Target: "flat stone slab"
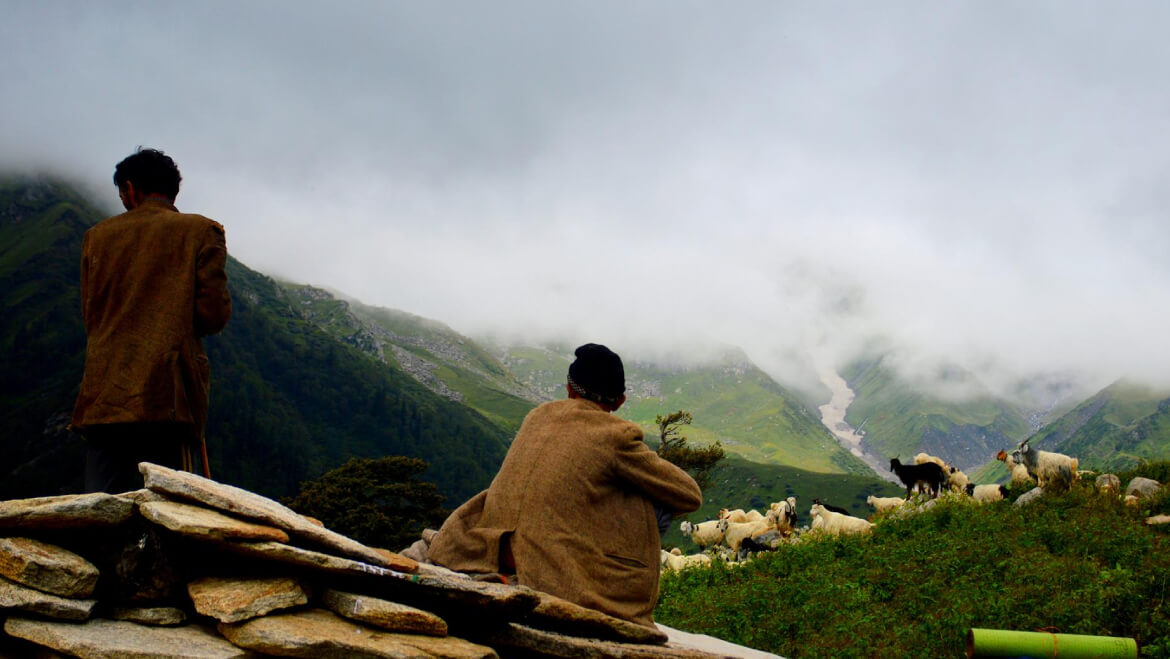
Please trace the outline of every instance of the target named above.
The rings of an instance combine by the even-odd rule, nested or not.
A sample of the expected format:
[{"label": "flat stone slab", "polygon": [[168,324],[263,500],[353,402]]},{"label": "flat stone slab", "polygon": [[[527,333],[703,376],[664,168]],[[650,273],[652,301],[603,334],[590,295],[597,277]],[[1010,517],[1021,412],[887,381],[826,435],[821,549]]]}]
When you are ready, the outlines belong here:
[{"label": "flat stone slab", "polygon": [[81,621],[89,618],[96,604],[96,600],[65,598],[47,593],[18,584],[0,577],[0,609],[14,609],[62,620]]},{"label": "flat stone slab", "polygon": [[154,659],[161,657],[180,659],[231,659],[256,656],[251,653],[235,646],[206,628],[193,625],[178,627],[157,627],[138,625],[132,622],[95,619],[83,624],[61,623],[10,617],[4,624],[4,631],[12,636],[30,641],[68,655],[83,658]]},{"label": "flat stone slab", "polygon": [[116,526],[128,520],[134,514],[134,502],[107,493],[90,493],[92,494],[69,495],[0,501],[0,529],[43,530],[71,529]]},{"label": "flat stone slab", "polygon": [[276,542],[222,542],[213,545],[237,554],[268,561],[274,561],[335,574],[351,576],[369,575],[410,580],[418,576],[411,573],[373,565],[316,551]]},{"label": "flat stone slab", "polygon": [[358,621],[383,630],[434,636],[447,636],[448,624],[440,617],[430,612],[395,602],[359,594],[327,589],[322,595],[321,599],[324,606],[339,616]]},{"label": "flat stone slab", "polygon": [[143,517],[172,531],[186,536],[201,537],[212,540],[240,540],[288,542],[290,537],[283,530],[238,519],[205,507],[169,501],[142,502],[138,508]]},{"label": "flat stone slab", "polygon": [[186,613],[181,609],[170,607],[119,607],[112,610],[110,617],[115,620],[122,620],[144,625],[159,626],[173,626],[181,624],[186,621]]},{"label": "flat stone slab", "polygon": [[668,637],[664,632],[625,620],[582,606],[543,592],[538,592],[540,603],[525,619],[524,624],[569,635],[636,643],[651,644],[666,644]]},{"label": "flat stone slab", "polygon": [[387,560],[384,555],[345,536],[315,524],[292,510],[273,500],[240,488],[216,482],[191,473],[183,472],[144,462],[139,464],[139,470],[144,475],[146,487],[153,491],[188,500],[192,500],[222,511],[257,520],[284,530],[296,536],[335,550],[344,555],[374,565],[412,572],[417,568],[417,563],[404,557],[397,561]]},{"label": "flat stone slab", "polygon": [[270,542],[227,542],[213,545],[224,548],[234,553],[262,560],[275,561],[336,575],[356,577],[374,577],[382,579],[381,586],[393,581],[402,581],[404,588],[416,588],[431,598],[462,607],[485,607],[477,612],[490,611],[509,618],[523,615],[536,607],[539,602],[537,592],[525,587],[479,582],[461,577],[455,578],[426,574],[409,574],[283,544]]},{"label": "flat stone slab", "polygon": [[712,659],[720,657],[735,657],[735,655],[714,654],[699,650],[665,645],[653,645],[580,638],[532,628],[511,622],[505,628],[490,633],[481,640],[496,647],[514,649],[543,656],[579,659]]},{"label": "flat stone slab", "polygon": [[300,612],[272,615],[241,623],[219,625],[220,634],[236,645],[266,654],[297,657],[398,658],[420,658],[481,659],[497,656],[494,649],[452,637],[438,637],[387,632],[356,624],[319,608]]},{"label": "flat stone slab", "polygon": [[41,591],[68,598],[85,598],[92,595],[99,577],[99,570],[83,557],[62,548],[33,539],[14,537],[0,539],[0,575],[12,581]]},{"label": "flat stone slab", "polygon": [[295,579],[287,578],[265,578],[243,579],[207,577],[189,583],[187,589],[196,610],[201,614],[212,617],[221,622],[233,623],[261,616],[274,611],[302,605],[308,603],[308,596]]}]

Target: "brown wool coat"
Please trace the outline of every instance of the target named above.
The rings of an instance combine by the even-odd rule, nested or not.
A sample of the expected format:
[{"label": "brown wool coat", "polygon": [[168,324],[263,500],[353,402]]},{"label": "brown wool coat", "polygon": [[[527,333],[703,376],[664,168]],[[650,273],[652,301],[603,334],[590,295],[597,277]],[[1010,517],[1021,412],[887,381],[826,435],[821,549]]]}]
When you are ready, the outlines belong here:
[{"label": "brown wool coat", "polygon": [[500,571],[500,536],[511,532],[510,544],[519,583],[594,609],[647,626],[653,626],[652,611],[657,600],[660,540],[652,501],[678,513],[696,510],[701,503],[701,491],[693,479],[678,467],[660,458],[642,442],[642,429],[583,399],[570,399],[542,404],[527,415],[492,485],[453,512],[432,542],[427,558],[445,567],[466,572],[490,573]]},{"label": "brown wool coat", "polygon": [[220,332],[232,312],[225,268],[227,254],[223,226],[203,216],[179,213],[174,206],[151,198],[133,210],[104,220],[87,231],[82,245],[81,284],[82,313],[87,335],[85,370],[71,423],[82,432],[88,426],[113,423],[164,422],[190,423],[202,435],[207,417],[210,378],[209,365],[199,337]]}]

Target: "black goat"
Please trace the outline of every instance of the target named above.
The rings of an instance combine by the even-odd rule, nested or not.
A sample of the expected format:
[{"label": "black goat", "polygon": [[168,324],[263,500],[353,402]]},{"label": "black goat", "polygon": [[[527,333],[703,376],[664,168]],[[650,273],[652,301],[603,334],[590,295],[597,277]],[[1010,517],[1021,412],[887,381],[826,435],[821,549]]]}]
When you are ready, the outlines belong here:
[{"label": "black goat", "polygon": [[942,467],[932,462],[914,465],[903,465],[896,456],[890,462],[890,470],[894,472],[907,488],[906,499],[910,498],[913,487],[921,483],[930,489],[932,498],[936,497],[943,486],[948,481],[948,476]]}]

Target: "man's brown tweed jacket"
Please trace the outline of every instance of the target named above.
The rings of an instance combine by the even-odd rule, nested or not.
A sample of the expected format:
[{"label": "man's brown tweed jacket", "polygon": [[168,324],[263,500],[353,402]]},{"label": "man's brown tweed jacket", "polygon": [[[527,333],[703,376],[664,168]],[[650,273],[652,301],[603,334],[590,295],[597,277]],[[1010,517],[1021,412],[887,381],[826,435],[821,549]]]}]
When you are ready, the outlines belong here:
[{"label": "man's brown tweed jacket", "polygon": [[691,512],[701,505],[701,491],[693,479],[681,469],[659,457],[642,442],[642,429],[581,398],[544,403],[528,414],[491,486],[451,513],[432,542],[427,558],[452,570],[487,573],[500,571],[500,539],[508,533],[519,583],[620,618],[652,627],[658,586],[660,541],[653,502],[675,512]]},{"label": "man's brown tweed jacket", "polygon": [[206,424],[210,381],[209,364],[199,337],[221,331],[232,312],[225,268],[227,254],[223,226],[203,216],[179,213],[173,205],[150,198],[135,209],[104,220],[87,231],[82,246],[81,281],[82,314],[87,334],[85,369],[71,424],[78,429],[101,424],[148,422],[175,422],[192,424],[200,436]]}]

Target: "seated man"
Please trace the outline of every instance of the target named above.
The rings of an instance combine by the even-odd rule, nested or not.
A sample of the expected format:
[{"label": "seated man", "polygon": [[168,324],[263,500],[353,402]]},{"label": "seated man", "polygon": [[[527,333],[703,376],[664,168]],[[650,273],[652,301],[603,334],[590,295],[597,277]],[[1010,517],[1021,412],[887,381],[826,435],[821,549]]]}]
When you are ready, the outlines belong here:
[{"label": "seated man", "polygon": [[620,357],[604,346],[589,343],[578,348],[568,374],[568,399],[542,404],[527,415],[490,489],[475,496],[452,513],[431,542],[427,559],[460,572],[514,574],[518,583],[650,628],[658,590],[660,537],[655,507],[677,514],[693,511],[701,504],[701,490],[685,471],[661,458],[643,443],[641,428],[612,414],[625,402],[624,370]]}]

